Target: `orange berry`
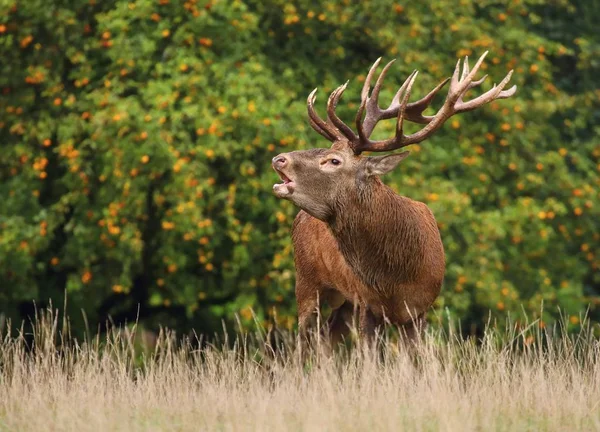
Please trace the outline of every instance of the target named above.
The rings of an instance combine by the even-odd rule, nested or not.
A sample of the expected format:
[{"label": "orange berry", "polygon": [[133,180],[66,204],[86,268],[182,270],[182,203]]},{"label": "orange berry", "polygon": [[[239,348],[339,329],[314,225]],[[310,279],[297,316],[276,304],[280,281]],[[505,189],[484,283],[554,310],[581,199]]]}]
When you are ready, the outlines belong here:
[{"label": "orange berry", "polygon": [[89,271],[85,271],[81,278],[81,279],[84,284],[88,284],[92,279],[92,273]]}]

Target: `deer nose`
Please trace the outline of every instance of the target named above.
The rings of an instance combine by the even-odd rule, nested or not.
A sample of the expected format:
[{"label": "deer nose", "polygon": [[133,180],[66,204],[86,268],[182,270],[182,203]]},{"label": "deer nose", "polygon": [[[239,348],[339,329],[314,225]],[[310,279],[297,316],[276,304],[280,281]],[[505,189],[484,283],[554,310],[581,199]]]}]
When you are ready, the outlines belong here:
[{"label": "deer nose", "polygon": [[275,168],[279,168],[280,169],[285,167],[288,163],[288,159],[283,155],[279,155],[277,156],[276,156],[272,159],[272,163]]}]

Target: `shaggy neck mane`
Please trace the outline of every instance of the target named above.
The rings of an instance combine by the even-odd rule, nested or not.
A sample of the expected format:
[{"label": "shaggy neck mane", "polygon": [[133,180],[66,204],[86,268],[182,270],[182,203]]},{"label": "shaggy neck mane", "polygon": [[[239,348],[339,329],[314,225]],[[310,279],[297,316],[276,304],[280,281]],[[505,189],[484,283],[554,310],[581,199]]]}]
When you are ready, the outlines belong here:
[{"label": "shaggy neck mane", "polygon": [[331,230],[339,245],[341,252],[363,282],[382,292],[399,283],[410,283],[418,277],[424,255],[428,232],[422,225],[427,225],[420,207],[416,206],[412,200],[398,195],[377,178],[372,178],[355,189],[336,204],[335,213],[329,224]]}]

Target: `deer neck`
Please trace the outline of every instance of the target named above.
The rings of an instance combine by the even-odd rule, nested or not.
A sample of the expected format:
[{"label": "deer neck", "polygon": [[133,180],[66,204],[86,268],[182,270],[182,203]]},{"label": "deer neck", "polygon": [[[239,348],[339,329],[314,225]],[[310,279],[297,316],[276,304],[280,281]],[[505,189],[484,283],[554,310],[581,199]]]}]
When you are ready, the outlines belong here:
[{"label": "deer neck", "polygon": [[346,197],[339,205],[329,225],[342,253],[352,269],[361,277],[366,284],[373,286],[406,282],[415,278],[419,268],[419,261],[423,258],[426,240],[422,228],[422,216],[412,200],[398,195],[375,177],[365,185]]}]

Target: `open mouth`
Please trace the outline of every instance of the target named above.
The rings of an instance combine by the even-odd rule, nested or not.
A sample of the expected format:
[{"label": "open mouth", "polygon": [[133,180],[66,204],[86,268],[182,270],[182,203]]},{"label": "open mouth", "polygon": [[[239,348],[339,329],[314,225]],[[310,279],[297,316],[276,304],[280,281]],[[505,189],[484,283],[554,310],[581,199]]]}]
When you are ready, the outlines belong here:
[{"label": "open mouth", "polygon": [[294,192],[295,186],[295,182],[291,179],[283,172],[275,168],[275,170],[279,176],[282,181],[281,183],[277,183],[273,185],[273,190],[276,196],[281,197],[285,197],[290,195]]},{"label": "open mouth", "polygon": [[287,184],[292,182],[292,180],[286,175],[282,172],[278,170],[277,171],[277,172],[280,177],[280,178],[283,182],[283,184]]}]

